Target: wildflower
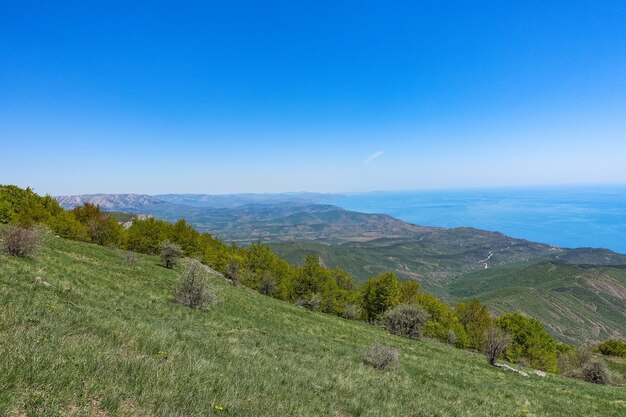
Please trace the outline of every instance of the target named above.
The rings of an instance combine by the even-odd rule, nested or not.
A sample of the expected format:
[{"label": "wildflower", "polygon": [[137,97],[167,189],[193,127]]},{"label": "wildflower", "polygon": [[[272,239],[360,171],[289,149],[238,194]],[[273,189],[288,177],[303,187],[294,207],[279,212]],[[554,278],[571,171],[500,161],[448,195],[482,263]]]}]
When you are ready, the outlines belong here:
[{"label": "wildflower", "polygon": [[224,406],[219,405],[215,404],[212,404],[211,406],[214,411],[222,412],[225,409]]}]

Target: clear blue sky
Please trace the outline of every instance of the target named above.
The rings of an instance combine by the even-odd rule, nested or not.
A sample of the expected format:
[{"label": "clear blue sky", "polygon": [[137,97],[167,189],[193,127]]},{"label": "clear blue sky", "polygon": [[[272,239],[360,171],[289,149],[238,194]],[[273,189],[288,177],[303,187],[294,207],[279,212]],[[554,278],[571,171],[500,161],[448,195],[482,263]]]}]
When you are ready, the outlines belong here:
[{"label": "clear blue sky", "polygon": [[239,2],[235,1],[175,2],[55,2],[5,1],[0,8],[0,182],[32,186],[41,193],[137,192],[142,193],[184,192],[347,191],[583,183],[626,183],[626,1],[422,2],[334,2]]}]

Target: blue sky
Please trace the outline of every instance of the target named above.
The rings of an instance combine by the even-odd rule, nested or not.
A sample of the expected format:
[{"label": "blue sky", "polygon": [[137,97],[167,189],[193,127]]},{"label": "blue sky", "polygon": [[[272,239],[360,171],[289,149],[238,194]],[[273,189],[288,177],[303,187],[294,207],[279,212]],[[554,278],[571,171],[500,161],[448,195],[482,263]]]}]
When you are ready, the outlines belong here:
[{"label": "blue sky", "polygon": [[626,3],[622,1],[434,2],[150,2],[15,2],[3,2],[0,18],[0,183],[28,184],[41,193],[137,192],[141,193],[196,192],[358,191],[391,189],[455,188],[555,184],[626,183]]}]

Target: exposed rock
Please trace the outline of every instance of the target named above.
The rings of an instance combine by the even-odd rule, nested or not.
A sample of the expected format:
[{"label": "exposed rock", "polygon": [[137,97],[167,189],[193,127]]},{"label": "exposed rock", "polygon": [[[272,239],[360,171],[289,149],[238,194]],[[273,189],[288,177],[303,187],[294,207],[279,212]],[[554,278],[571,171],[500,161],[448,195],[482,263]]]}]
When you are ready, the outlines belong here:
[{"label": "exposed rock", "polygon": [[520,374],[521,376],[528,377],[528,374],[525,372],[514,368],[508,365],[504,364],[497,364],[493,365],[499,368],[507,370]]},{"label": "exposed rock", "polygon": [[536,370],[532,373],[535,375],[539,377],[543,377],[542,378],[547,376],[546,372],[540,371],[541,370]]},{"label": "exposed rock", "polygon": [[45,281],[40,277],[36,277],[34,280],[34,281],[36,284],[41,285],[47,288],[52,288],[53,286],[53,285]]}]

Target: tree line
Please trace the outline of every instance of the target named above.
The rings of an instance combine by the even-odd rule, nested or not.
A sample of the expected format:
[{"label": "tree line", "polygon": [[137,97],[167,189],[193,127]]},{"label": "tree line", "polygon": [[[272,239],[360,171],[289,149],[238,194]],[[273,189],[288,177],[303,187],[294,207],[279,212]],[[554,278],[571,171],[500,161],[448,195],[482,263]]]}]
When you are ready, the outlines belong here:
[{"label": "tree line", "polygon": [[267,246],[258,242],[246,247],[225,243],[207,233],[200,233],[183,219],[173,223],[153,218],[135,219],[130,227],[125,228],[110,215],[94,205],[86,203],[67,211],[51,196],[39,196],[30,188],[23,189],[16,186],[2,185],[0,189],[0,223],[8,223],[27,229],[43,224],[59,237],[123,249],[146,254],[162,254],[167,267],[173,267],[178,256],[191,257],[221,273],[234,284],[246,286],[266,295],[311,309],[350,319],[385,325],[392,332],[409,337],[429,337],[457,347],[484,351],[486,340],[500,334],[507,336],[492,346],[501,346],[495,354],[513,362],[520,362],[541,370],[557,372],[559,354],[569,350],[557,343],[538,320],[515,312],[495,318],[479,300],[471,300],[451,306],[431,294],[423,292],[415,280],[401,281],[393,272],[384,272],[358,285],[353,276],[344,270],[327,268],[315,255],[307,255],[302,265],[293,265],[282,259]]}]

